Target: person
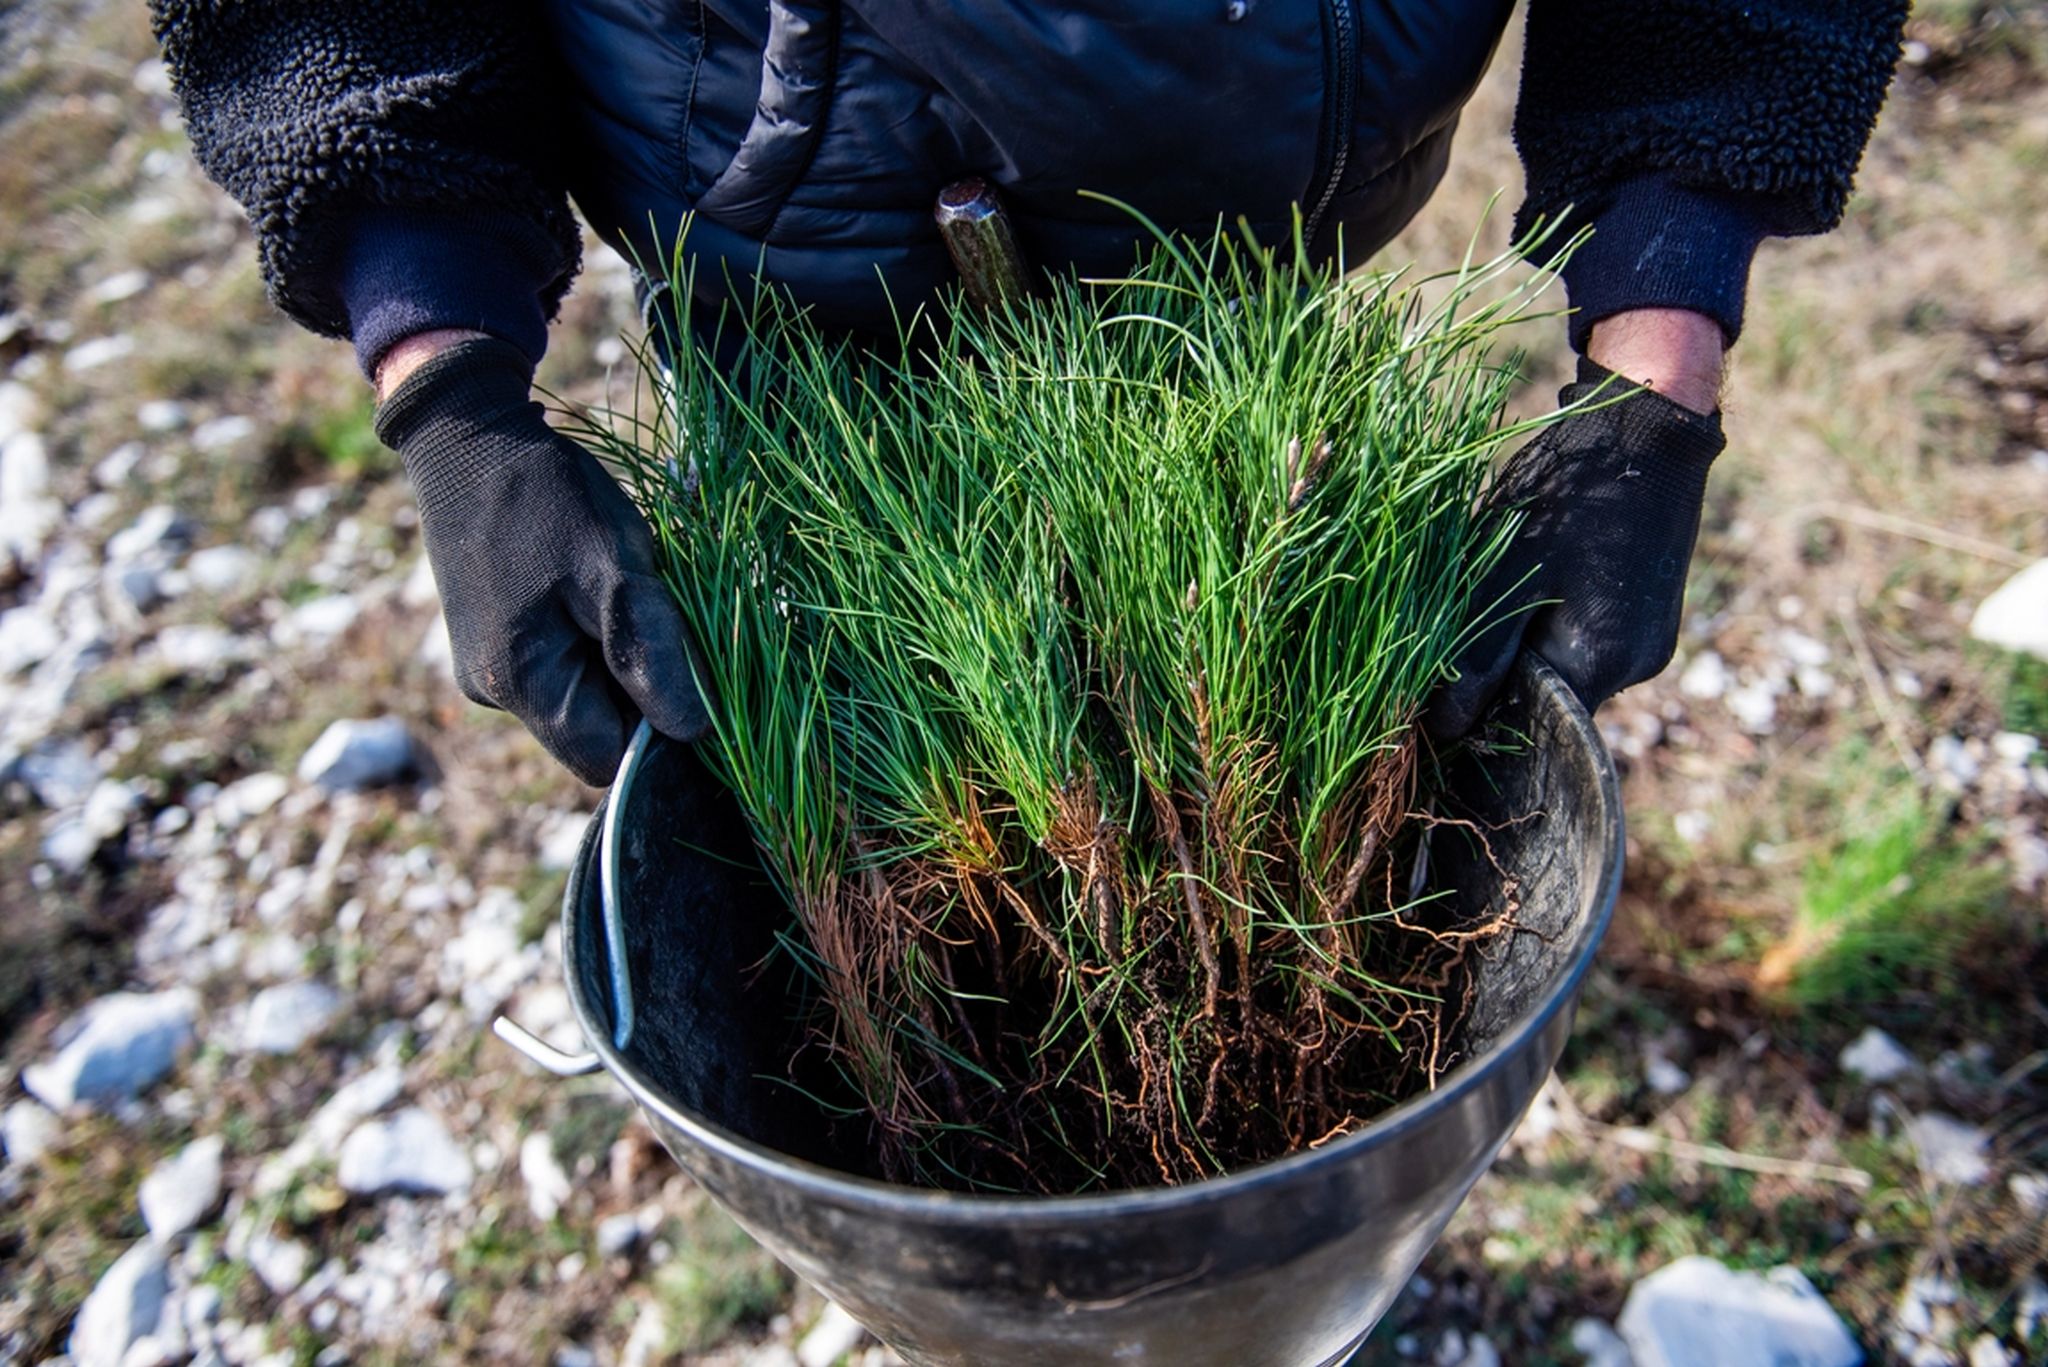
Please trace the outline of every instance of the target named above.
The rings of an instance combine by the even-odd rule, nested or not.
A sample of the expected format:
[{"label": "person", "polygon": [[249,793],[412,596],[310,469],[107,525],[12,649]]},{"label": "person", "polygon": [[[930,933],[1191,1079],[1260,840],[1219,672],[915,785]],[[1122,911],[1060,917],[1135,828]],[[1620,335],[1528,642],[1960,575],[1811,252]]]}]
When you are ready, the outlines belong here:
[{"label": "person", "polygon": [[[649,531],[594,457],[551,430],[528,392],[551,319],[580,264],[572,198],[597,234],[635,260],[665,262],[687,213],[697,292],[712,304],[753,271],[785,288],[827,326],[861,330],[942,287],[953,273],[931,217],[937,190],[971,174],[1001,187],[1027,257],[1043,268],[1109,275],[1132,261],[1139,231],[1125,212],[1081,193],[1114,196],[1171,230],[1208,231],[1221,215],[1280,241],[1299,212],[1309,252],[1362,259],[1416,214],[1443,175],[1459,115],[1505,30],[1513,0],[1091,0],[1078,4],[798,0],[354,0],[348,4],[152,0],[152,15],[200,162],[249,211],[272,299],[315,332],[349,338],[378,395],[377,429],[410,473],[465,695],[511,712],[585,782],[608,782],[638,719],[686,741],[706,728],[682,620],[658,579]],[[1550,660],[1589,706],[1660,671],[1672,656],[1709,466],[1723,447],[1718,409],[1724,352],[1740,334],[1749,264],[1763,237],[1824,232],[1838,221],[1900,47],[1905,0],[1530,0],[1515,138],[1528,176],[1517,227],[1559,219],[1594,231],[1563,269],[1581,375],[1562,403],[1614,373],[1642,387],[1549,427],[1509,461],[1498,494],[1527,515],[1479,601],[1523,606],[1476,637],[1425,718],[1440,738],[1468,730],[1523,648]]]}]

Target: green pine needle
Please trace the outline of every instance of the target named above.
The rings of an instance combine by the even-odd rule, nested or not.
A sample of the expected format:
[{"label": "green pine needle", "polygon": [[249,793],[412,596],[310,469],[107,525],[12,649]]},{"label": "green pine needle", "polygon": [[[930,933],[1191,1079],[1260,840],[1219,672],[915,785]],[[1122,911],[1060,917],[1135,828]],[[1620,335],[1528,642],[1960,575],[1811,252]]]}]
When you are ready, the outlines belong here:
[{"label": "green pine needle", "polygon": [[658,539],[670,585],[700,643],[716,720],[702,753],[747,811],[766,866],[801,925],[800,964],[825,1003],[818,1030],[870,1115],[884,1171],[902,1181],[1057,1192],[1200,1178],[1350,1129],[1441,1067],[1457,947],[1420,928],[1446,914],[1439,901],[1399,896],[1418,833],[1416,714],[1475,625],[1473,591],[1513,527],[1474,512],[1500,445],[1515,367],[1492,354],[1499,332],[1532,312],[1534,287],[1498,291],[1512,256],[1415,283],[1387,274],[1348,280],[1222,230],[1206,240],[1165,237],[1127,279],[1053,282],[1043,296],[984,315],[956,298],[905,320],[888,351],[861,351],[825,335],[770,289],[718,322],[742,360],[722,372],[696,344],[691,268],[678,247],[662,328],[685,358],[644,409],[594,422],[580,434],[623,470]]}]

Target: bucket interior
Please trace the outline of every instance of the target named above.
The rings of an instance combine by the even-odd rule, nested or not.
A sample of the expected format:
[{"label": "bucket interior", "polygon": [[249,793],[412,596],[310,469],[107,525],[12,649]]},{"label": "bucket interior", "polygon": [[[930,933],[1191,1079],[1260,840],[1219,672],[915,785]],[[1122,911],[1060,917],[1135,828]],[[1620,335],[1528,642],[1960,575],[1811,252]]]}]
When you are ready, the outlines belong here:
[{"label": "bucket interior", "polygon": [[[808,999],[805,982],[776,943],[795,926],[790,910],[757,861],[743,816],[687,745],[657,740],[646,752],[630,790],[620,879],[637,1023],[623,1059],[645,1085],[682,1111],[771,1150],[859,1176],[876,1176],[860,1115],[834,1120],[834,1109],[858,1105],[818,1049],[801,1049]],[[1447,821],[1431,828],[1427,885],[1450,893],[1438,906],[1442,918],[1465,925],[1515,899],[1514,930],[1484,943],[1449,989],[1469,1000],[1445,1053],[1440,1090],[1539,1008],[1557,1006],[1584,967],[1603,928],[1619,874],[1620,810],[1613,772],[1586,715],[1547,667],[1524,666],[1497,708],[1489,748],[1453,762],[1436,814],[1485,829],[1484,845],[1469,828]],[[594,822],[566,894],[567,966],[586,1021],[609,1037],[612,1021]]]}]

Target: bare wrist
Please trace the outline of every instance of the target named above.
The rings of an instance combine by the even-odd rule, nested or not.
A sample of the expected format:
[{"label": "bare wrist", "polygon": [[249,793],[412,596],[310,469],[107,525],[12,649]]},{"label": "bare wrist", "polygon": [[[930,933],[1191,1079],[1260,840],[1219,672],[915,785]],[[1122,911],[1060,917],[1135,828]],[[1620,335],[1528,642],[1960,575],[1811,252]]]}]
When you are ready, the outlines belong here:
[{"label": "bare wrist", "polygon": [[470,329],[446,328],[416,333],[402,339],[388,349],[376,365],[375,386],[377,400],[382,403],[417,369],[442,351],[464,341],[487,337],[485,333]]},{"label": "bare wrist", "polygon": [[1718,323],[1706,315],[1682,309],[1647,308],[1616,314],[1596,322],[1588,338],[1586,353],[1591,360],[1700,414],[1713,413],[1719,406],[1727,340]]}]

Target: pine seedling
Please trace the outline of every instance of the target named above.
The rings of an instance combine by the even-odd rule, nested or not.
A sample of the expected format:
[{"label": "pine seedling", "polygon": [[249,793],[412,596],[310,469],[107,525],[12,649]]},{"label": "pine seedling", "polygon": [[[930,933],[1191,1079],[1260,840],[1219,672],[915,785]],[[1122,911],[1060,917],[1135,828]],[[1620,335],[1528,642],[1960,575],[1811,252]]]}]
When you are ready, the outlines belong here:
[{"label": "pine seedling", "polygon": [[817,1036],[864,1105],[882,1171],[896,1180],[979,1189],[1060,1192],[1194,1180],[1330,1139],[1434,1079],[1458,1004],[1456,966],[1470,939],[1445,932],[1443,905],[1407,892],[1430,775],[1414,720],[1475,624],[1474,591],[1514,524],[1479,511],[1493,455],[1532,427],[1502,421],[1515,368],[1494,355],[1500,331],[1532,312],[1532,285],[1480,303],[1518,261],[1513,255],[1421,282],[1387,274],[1349,279],[1221,229],[1206,240],[1166,237],[1126,279],[1052,282],[1042,296],[980,313],[955,298],[903,319],[886,349],[835,341],[769,289],[705,327],[679,248],[660,324],[677,361],[642,407],[581,434],[623,469],[660,542],[667,577],[700,644],[716,721],[702,753],[747,813],[764,863],[794,913],[788,951],[818,988]]}]

